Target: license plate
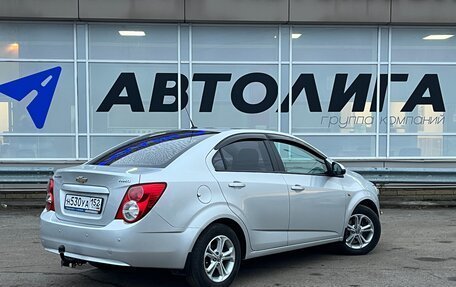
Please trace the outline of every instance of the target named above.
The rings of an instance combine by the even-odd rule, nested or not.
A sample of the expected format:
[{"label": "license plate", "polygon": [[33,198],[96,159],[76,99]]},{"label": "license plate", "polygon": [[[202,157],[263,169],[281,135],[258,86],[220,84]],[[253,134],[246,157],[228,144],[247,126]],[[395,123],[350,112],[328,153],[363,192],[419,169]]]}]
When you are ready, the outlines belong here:
[{"label": "license plate", "polygon": [[64,209],[68,210],[87,213],[99,214],[101,211],[103,199],[98,197],[94,197],[74,195],[68,194],[65,198]]}]

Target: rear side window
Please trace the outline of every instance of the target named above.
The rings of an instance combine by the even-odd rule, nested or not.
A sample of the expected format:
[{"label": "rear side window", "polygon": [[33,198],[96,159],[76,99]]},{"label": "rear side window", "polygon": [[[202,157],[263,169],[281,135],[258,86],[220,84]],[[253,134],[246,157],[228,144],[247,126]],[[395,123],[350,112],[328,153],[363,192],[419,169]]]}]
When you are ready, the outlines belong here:
[{"label": "rear side window", "polygon": [[265,145],[263,141],[253,140],[246,140],[233,143],[221,148],[214,156],[212,161],[216,171],[250,172],[273,172],[273,167]]},{"label": "rear side window", "polygon": [[170,164],[175,159],[191,147],[216,133],[205,131],[194,130],[196,131],[180,131],[156,134],[140,137],[127,142],[120,146],[101,155],[88,163],[94,165],[115,166],[125,166],[144,167],[163,168]]}]

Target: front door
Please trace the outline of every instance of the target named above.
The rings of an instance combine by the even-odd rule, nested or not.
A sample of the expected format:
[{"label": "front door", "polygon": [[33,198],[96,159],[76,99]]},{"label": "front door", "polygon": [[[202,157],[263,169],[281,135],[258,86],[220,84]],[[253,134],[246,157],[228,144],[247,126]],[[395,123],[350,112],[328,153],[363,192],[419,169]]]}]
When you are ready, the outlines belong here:
[{"label": "front door", "polygon": [[274,145],[283,164],[285,181],[286,181],[290,197],[290,215],[288,244],[290,245],[332,239],[342,236],[345,212],[346,193],[342,187],[342,178],[328,176],[325,160],[314,154],[304,146],[301,146],[293,142],[279,141],[274,141]]}]

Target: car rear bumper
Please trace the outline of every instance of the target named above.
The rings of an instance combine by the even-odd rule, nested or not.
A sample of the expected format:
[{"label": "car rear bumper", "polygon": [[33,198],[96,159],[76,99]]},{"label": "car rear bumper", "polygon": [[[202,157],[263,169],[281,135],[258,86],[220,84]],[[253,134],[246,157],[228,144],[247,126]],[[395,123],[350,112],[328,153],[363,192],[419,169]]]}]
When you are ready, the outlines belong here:
[{"label": "car rear bumper", "polygon": [[88,261],[123,266],[180,269],[184,269],[187,256],[198,233],[198,228],[188,228],[184,231],[168,232],[143,232],[140,224],[127,224],[120,220],[115,220],[103,227],[83,225],[59,220],[53,212],[44,211],[41,215],[40,234],[42,244],[47,251],[58,254],[58,246],[65,245],[65,256]]}]

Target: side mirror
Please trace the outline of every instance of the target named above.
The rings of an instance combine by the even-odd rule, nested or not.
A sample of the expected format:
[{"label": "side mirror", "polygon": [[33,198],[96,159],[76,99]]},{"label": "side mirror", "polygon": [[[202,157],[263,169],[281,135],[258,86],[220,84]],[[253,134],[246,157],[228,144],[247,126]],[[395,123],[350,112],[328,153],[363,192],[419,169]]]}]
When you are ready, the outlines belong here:
[{"label": "side mirror", "polygon": [[346,172],[346,171],[345,167],[341,164],[337,162],[333,162],[332,165],[332,172],[334,176],[342,177]]},{"label": "side mirror", "polygon": [[346,173],[346,171],[345,167],[341,164],[337,162],[331,160],[327,160],[328,164],[330,168],[330,173],[332,176],[341,177]]}]

